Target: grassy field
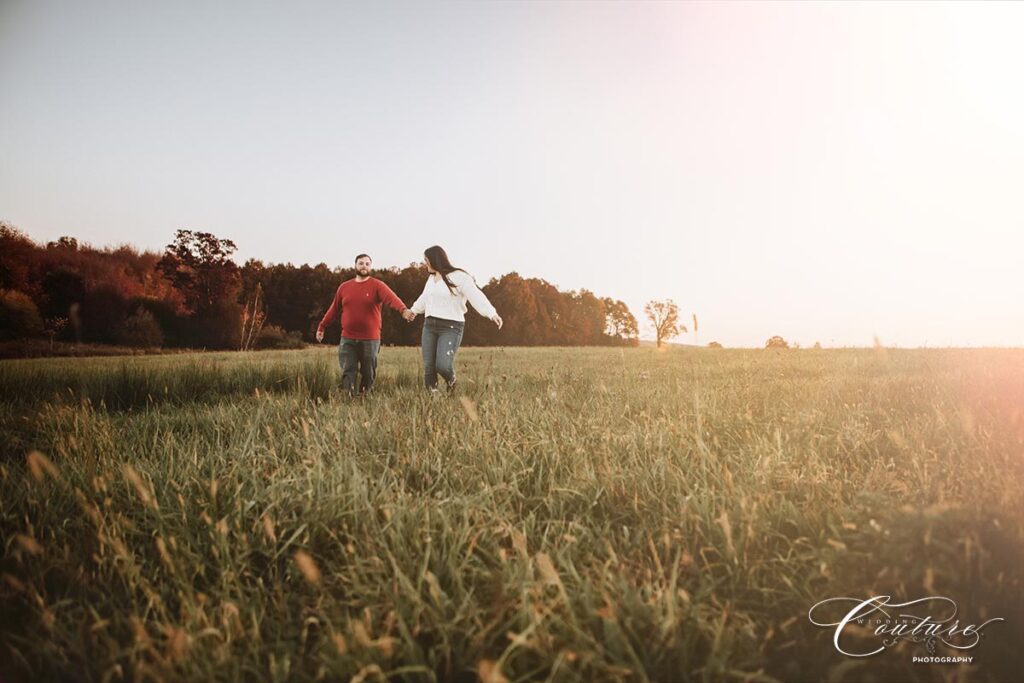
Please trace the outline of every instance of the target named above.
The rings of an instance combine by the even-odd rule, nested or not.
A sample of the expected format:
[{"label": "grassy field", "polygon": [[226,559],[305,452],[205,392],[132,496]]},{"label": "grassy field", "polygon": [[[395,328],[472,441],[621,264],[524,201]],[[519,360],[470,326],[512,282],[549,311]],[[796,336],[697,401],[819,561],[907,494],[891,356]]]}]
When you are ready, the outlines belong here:
[{"label": "grassy field", "polygon": [[[376,394],[355,402],[341,395],[335,350],[0,362],[0,542],[0,680],[128,680],[488,680],[701,680],[1020,680],[1024,635],[1024,350],[844,350],[464,349],[459,355],[463,399],[433,399],[421,392],[417,349],[383,348]],[[910,664],[918,644],[863,660],[837,654],[830,631],[809,624],[807,610],[825,597],[881,595],[912,598],[938,594],[955,598],[965,619],[1007,618],[988,628],[970,666]]]}]

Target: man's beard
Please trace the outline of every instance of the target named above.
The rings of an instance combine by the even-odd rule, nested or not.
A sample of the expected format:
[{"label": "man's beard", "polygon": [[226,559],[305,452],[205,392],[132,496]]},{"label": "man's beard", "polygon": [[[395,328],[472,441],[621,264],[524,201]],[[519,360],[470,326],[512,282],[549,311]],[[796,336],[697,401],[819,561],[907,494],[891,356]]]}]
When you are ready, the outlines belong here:
[{"label": "man's beard", "polygon": [[362,276],[364,277],[369,275],[370,271],[370,270],[365,268],[363,269],[358,268],[356,269],[357,275]]}]

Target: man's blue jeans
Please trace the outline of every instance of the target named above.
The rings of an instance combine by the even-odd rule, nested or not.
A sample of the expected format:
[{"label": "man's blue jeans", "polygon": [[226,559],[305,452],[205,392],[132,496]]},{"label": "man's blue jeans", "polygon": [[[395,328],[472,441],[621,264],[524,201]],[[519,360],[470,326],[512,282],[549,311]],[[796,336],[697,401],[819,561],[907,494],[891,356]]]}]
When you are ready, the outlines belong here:
[{"label": "man's blue jeans", "polygon": [[431,317],[427,317],[424,322],[421,340],[425,386],[429,389],[437,389],[437,375],[441,374],[450,388],[455,382],[454,360],[462,339],[464,330],[464,322]]},{"label": "man's blue jeans", "polygon": [[358,369],[360,380],[358,387],[358,393],[368,392],[373,386],[376,373],[377,357],[380,346],[380,340],[360,340],[342,337],[339,346],[339,361],[342,371],[342,388],[352,394],[357,393],[356,374]]}]

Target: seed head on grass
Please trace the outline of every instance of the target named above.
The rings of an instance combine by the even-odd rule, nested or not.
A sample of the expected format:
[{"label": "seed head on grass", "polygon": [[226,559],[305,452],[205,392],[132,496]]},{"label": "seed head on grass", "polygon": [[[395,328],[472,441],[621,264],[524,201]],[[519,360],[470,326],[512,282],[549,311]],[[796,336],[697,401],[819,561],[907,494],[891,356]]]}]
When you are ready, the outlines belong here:
[{"label": "seed head on grass", "polygon": [[26,584],[14,576],[3,572],[2,577],[3,581],[15,592],[19,593],[26,591]]},{"label": "seed head on grass", "polygon": [[503,674],[500,664],[493,660],[485,659],[479,661],[477,667],[477,673],[482,683],[509,683],[509,679]]},{"label": "seed head on grass", "polygon": [[369,649],[373,648],[378,650],[384,658],[389,658],[394,655],[395,639],[388,636],[383,636],[376,639],[372,638],[366,625],[361,621],[352,621],[352,631],[356,641],[363,648]]},{"label": "seed head on grass", "polygon": [[318,585],[321,580],[321,573],[311,555],[301,550],[297,550],[294,555],[294,560],[298,568],[307,582],[313,585]]},{"label": "seed head on grass", "polygon": [[27,456],[27,463],[30,473],[36,481],[41,482],[47,474],[56,481],[59,475],[59,469],[44,455],[38,451],[31,451]]},{"label": "seed head on grass", "polygon": [[158,507],[154,498],[145,484],[141,476],[131,464],[126,463],[123,467],[123,473],[125,477],[132,485],[135,489],[140,499],[145,506],[158,510]]},{"label": "seed head on grass", "polygon": [[528,559],[529,556],[527,542],[525,534],[515,528],[511,528],[510,531],[513,547],[524,559]]},{"label": "seed head on grass", "polygon": [[562,587],[562,583],[558,573],[547,553],[539,552],[535,557],[536,568],[542,582],[546,585],[554,585],[560,588]]},{"label": "seed head on grass", "polygon": [[274,522],[267,513],[262,516],[262,524],[264,532],[267,537],[272,543],[276,543],[277,541]]},{"label": "seed head on grass", "polygon": [[727,512],[723,510],[721,514],[715,521],[722,529],[725,537],[727,554],[731,559],[736,557],[733,541],[732,528],[729,516]]},{"label": "seed head on grass", "polygon": [[388,680],[380,666],[376,664],[371,664],[364,667],[352,677],[350,683],[364,683],[372,678],[374,680],[386,681]]},{"label": "seed head on grass", "polygon": [[43,548],[32,536],[24,534],[16,534],[15,538],[21,549],[31,555],[39,555],[43,553]]},{"label": "seed head on grass", "polygon": [[155,543],[162,562],[164,563],[167,568],[173,570],[174,566],[171,558],[168,552],[166,543],[162,537],[157,537]]},{"label": "seed head on grass", "polygon": [[479,416],[476,407],[475,402],[467,396],[460,396],[460,402],[466,414],[471,421],[475,422],[479,420]]},{"label": "seed head on grass", "polygon": [[166,651],[166,658],[172,662],[179,663],[185,659],[189,646],[189,640],[187,632],[183,629],[175,627],[166,627],[165,632],[167,636]]}]

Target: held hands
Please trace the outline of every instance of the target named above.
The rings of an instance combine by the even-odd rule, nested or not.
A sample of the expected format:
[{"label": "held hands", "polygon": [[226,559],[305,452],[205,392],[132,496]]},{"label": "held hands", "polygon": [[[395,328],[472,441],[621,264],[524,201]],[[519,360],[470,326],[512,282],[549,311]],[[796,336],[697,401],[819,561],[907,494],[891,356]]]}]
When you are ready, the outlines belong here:
[{"label": "held hands", "polygon": [[496,325],[499,330],[503,327],[503,320],[499,315],[495,314],[491,319]]},{"label": "held hands", "polygon": [[401,314],[403,318],[407,322],[412,322],[416,318],[416,314],[409,309],[405,309]]},{"label": "held hands", "polygon": [[322,342],[324,337],[324,333],[323,329],[317,329],[315,336],[317,342]]}]

